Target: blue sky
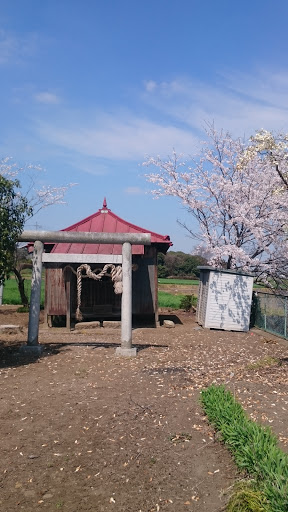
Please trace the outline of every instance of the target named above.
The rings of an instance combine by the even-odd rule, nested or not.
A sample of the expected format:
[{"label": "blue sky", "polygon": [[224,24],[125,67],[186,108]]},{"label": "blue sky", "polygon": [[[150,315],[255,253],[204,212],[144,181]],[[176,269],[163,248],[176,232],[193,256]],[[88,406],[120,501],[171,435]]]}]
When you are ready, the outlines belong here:
[{"label": "blue sky", "polygon": [[149,192],[150,188],[144,177],[145,169],[141,165],[147,156],[168,156],[175,147],[177,153],[192,154],[199,149],[205,123],[214,121],[217,128],[228,130],[235,136],[249,135],[258,129],[288,131],[287,111],[288,107],[288,41],[287,32],[288,0],[255,0],[236,2],[221,0],[147,0],[140,2],[125,0],[50,0],[46,2],[31,0],[0,0],[0,105],[2,122],[0,126],[0,156],[11,156],[20,164],[27,162],[41,165],[47,170],[39,175],[38,182],[58,186],[71,182],[78,183],[66,196],[67,204],[46,209],[31,221],[29,227],[37,222],[44,229],[61,229],[97,211],[106,195],[109,208],[121,217],[143,227],[171,237],[175,250],[192,251],[194,243],[177,223],[177,219],[189,223],[189,217],[177,199],[163,198],[155,201]]}]

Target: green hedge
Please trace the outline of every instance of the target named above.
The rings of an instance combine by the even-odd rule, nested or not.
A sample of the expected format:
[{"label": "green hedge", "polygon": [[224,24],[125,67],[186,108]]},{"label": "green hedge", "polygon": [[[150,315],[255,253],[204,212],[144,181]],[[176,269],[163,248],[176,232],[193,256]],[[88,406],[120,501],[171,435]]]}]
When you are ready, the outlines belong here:
[{"label": "green hedge", "polygon": [[[277,445],[277,438],[268,427],[264,427],[250,420],[239,403],[234,399],[233,395],[222,386],[212,385],[201,393],[201,402],[209,420],[220,434],[222,439],[233,455],[238,468],[246,474],[255,479],[257,492],[263,496],[262,510],[272,512],[288,512],[288,456]],[[234,508],[233,510],[245,511],[260,510],[262,508],[249,508]]]}]

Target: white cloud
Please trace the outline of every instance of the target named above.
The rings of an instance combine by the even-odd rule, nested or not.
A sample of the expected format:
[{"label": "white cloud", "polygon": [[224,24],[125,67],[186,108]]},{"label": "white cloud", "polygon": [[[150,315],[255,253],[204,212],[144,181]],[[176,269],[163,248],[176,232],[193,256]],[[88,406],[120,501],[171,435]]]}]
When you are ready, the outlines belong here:
[{"label": "white cloud", "polygon": [[[159,155],[165,158],[175,147],[176,153],[193,154],[199,147],[199,139],[203,137],[203,131],[206,122],[214,122],[217,129],[229,130],[235,136],[249,136],[259,129],[288,131],[288,119],[287,115],[288,99],[286,92],[288,84],[288,73],[282,71],[274,74],[261,72],[253,75],[234,73],[223,75],[213,84],[185,78],[166,82],[157,83],[152,80],[145,83],[143,92],[139,94],[137,109],[146,115],[138,115],[131,109],[117,108],[109,115],[100,110],[81,112],[74,110],[66,111],[62,108],[57,114],[57,119],[53,118],[53,112],[45,122],[39,120],[35,127],[41,140],[47,146],[67,154],[70,160],[83,157],[92,159],[97,158],[101,159],[142,162],[147,155]],[[58,97],[48,92],[38,93],[38,101],[54,102],[59,101]]]},{"label": "white cloud", "polygon": [[141,161],[148,155],[159,154],[165,157],[172,152],[174,145],[182,154],[190,151],[196,140],[191,131],[181,129],[169,124],[162,124],[133,116],[128,113],[125,117],[122,112],[119,116],[95,115],[95,120],[89,122],[76,119],[61,125],[49,124],[38,123],[39,133],[46,141],[71,151],[100,158]]},{"label": "white cloud", "polygon": [[214,120],[217,127],[230,130],[236,135],[249,134],[262,127],[271,130],[288,130],[287,114],[288,102],[287,88],[288,84],[288,72],[282,72],[275,73],[262,71],[253,75],[235,73],[225,74],[219,77],[217,82],[210,84],[196,80],[182,79],[156,84],[152,94],[148,94],[147,88],[143,98],[150,106],[162,112],[196,130],[203,128],[205,122]]},{"label": "white cloud", "polygon": [[127,187],[124,191],[127,195],[139,195],[144,193],[144,192],[140,187],[134,186],[129,186],[131,187]]},{"label": "white cloud", "polygon": [[157,83],[155,81],[151,80],[149,80],[144,83],[146,91],[148,92],[152,92],[157,87]]},{"label": "white cloud", "polygon": [[34,98],[37,103],[50,104],[59,104],[60,102],[60,97],[55,94],[48,92],[41,92],[34,95]]},{"label": "white cloud", "polygon": [[12,62],[12,63],[17,62],[26,56],[30,55],[34,52],[35,46],[36,38],[35,34],[29,34],[24,37],[17,37],[13,34],[6,31],[0,28],[0,65]]}]

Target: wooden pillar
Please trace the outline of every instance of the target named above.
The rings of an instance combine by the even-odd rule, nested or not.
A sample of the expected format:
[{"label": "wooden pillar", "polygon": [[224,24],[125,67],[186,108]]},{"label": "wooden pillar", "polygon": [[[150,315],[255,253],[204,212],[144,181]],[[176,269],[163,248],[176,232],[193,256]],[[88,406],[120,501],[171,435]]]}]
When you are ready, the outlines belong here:
[{"label": "wooden pillar", "polygon": [[72,272],[71,272],[70,268],[66,268],[64,274],[65,285],[66,301],[66,326],[67,330],[71,331],[71,276]]}]

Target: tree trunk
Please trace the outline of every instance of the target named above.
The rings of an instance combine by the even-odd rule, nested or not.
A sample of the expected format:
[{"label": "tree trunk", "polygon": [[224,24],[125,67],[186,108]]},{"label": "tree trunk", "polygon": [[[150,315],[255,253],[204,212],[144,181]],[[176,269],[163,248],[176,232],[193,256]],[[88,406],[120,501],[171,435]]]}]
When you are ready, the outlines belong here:
[{"label": "tree trunk", "polygon": [[232,261],[232,257],[233,256],[229,255],[227,263],[227,269],[231,269]]},{"label": "tree trunk", "polygon": [[25,278],[23,278],[20,272],[14,266],[13,271],[16,277],[18,288],[20,294],[21,302],[24,307],[28,307],[29,305],[28,298],[27,298],[25,290],[24,285]]}]

